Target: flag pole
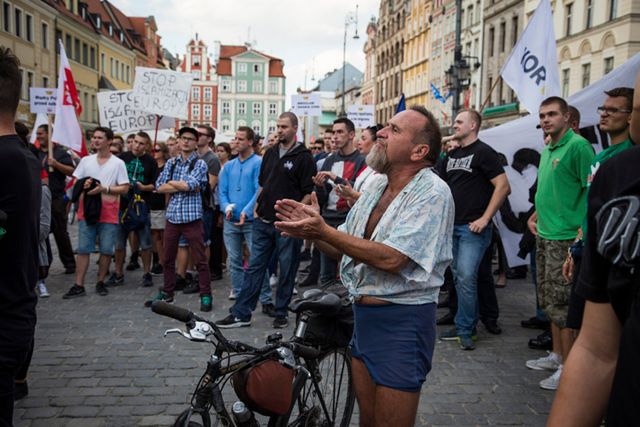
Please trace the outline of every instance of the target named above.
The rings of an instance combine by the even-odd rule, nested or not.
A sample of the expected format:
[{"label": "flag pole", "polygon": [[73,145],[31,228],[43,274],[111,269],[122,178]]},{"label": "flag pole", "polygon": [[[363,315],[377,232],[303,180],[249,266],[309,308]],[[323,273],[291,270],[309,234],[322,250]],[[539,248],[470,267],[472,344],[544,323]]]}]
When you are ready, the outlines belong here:
[{"label": "flag pole", "polygon": [[49,165],[48,170],[50,173],[54,172],[54,168],[53,167],[49,162],[50,160],[53,156],[52,151],[53,153],[53,144],[52,137],[53,133],[52,128],[52,118],[51,114],[47,113],[47,118],[48,122],[47,133],[48,144],[47,151],[47,162]]},{"label": "flag pole", "polygon": [[482,105],[481,106],[480,111],[481,115],[483,111],[484,111],[485,107],[489,100],[494,90],[498,83],[502,81],[502,76],[500,75],[493,84],[490,89]]},{"label": "flag pole", "polygon": [[156,114],[156,122],[154,140],[154,147],[157,142],[157,139],[159,127],[162,116]]}]

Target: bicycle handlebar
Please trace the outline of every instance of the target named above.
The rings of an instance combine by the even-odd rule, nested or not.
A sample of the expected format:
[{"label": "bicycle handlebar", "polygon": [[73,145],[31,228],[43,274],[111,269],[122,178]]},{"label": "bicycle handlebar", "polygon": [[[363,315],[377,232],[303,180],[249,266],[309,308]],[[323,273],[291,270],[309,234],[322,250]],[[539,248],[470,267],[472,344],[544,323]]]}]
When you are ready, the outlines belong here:
[{"label": "bicycle handlebar", "polygon": [[152,311],[157,314],[163,315],[174,319],[184,323],[188,323],[192,320],[200,320],[200,318],[190,311],[184,308],[167,303],[163,301],[154,301],[151,306]]}]

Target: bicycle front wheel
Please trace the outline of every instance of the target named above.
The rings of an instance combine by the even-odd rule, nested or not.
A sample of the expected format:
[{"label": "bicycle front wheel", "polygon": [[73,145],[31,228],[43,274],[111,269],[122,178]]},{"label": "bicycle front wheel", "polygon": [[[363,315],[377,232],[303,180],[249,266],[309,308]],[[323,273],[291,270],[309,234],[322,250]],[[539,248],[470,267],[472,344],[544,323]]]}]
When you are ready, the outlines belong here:
[{"label": "bicycle front wheel", "polygon": [[311,381],[306,382],[297,399],[289,420],[288,426],[336,426],[345,427],[349,426],[355,402],[355,393],[353,389],[352,379],[351,356],[347,348],[340,348],[325,352],[317,361],[318,382],[317,386]]}]

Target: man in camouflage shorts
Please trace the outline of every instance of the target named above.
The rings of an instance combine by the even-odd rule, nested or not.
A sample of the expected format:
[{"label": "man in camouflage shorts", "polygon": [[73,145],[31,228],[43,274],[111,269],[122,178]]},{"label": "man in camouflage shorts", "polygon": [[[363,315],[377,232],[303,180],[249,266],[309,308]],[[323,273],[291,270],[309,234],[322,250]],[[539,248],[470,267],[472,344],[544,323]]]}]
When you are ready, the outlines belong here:
[{"label": "man in camouflage shorts", "polygon": [[590,143],[572,130],[569,125],[570,111],[565,100],[558,97],[550,97],[543,101],[540,107],[539,114],[541,128],[550,140],[541,155],[538,171],[538,185],[535,200],[536,209],[529,221],[529,228],[536,237],[537,244],[536,251],[538,294],[541,307],[550,320],[553,345],[553,351],[547,356],[526,362],[527,367],[534,370],[547,370],[554,371],[553,375],[539,382],[542,389],[557,390],[564,361],[567,357],[573,341],[573,330],[566,326],[571,285],[563,279],[562,267],[570,246],[577,239],[586,210],[587,179],[594,153]]}]

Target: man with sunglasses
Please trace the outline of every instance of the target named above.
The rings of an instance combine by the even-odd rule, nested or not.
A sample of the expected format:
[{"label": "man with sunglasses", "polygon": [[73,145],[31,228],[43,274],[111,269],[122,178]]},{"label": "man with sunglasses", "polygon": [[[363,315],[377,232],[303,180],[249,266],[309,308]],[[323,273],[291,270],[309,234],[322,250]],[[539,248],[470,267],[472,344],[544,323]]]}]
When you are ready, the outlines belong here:
[{"label": "man with sunglasses", "polygon": [[[198,132],[190,127],[182,127],[179,132],[179,140],[181,148],[181,155],[169,160],[156,182],[157,193],[170,195],[167,211],[167,219],[164,235],[164,285],[162,290],[155,296],[154,300],[162,300],[168,302],[173,302],[176,279],[175,263],[180,235],[185,237],[190,247],[193,262],[197,267],[198,273],[201,310],[207,312],[212,310],[212,301],[210,283],[210,274],[205,253],[201,188],[208,184],[206,163],[198,157],[196,150],[198,138]],[[152,301],[147,301],[145,305],[150,306]]]}]

